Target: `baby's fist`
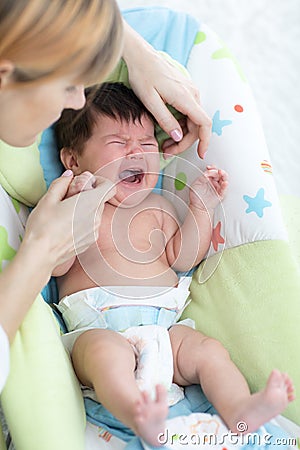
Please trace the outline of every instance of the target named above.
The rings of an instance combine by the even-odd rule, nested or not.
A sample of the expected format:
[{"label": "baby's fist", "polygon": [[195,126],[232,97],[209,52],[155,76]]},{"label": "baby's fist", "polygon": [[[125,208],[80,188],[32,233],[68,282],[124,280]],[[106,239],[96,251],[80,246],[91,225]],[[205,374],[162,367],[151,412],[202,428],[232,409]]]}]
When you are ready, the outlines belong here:
[{"label": "baby's fist", "polygon": [[94,188],[95,186],[95,176],[89,172],[85,171],[79,175],[75,176],[69,186],[66,196],[66,198],[73,196],[83,191],[89,190]]},{"label": "baby's fist", "polygon": [[190,191],[190,205],[204,210],[209,209],[214,209],[220,202],[224,198],[228,185],[228,177],[227,173],[223,170],[216,167],[212,165],[208,165],[206,170],[203,175],[197,178],[191,186]]}]

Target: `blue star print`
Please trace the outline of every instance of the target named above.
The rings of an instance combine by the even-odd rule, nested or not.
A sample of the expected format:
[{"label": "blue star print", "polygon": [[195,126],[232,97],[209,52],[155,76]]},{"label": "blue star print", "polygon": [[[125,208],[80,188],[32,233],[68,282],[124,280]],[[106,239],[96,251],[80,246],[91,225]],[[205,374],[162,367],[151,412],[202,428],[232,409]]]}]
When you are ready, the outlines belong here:
[{"label": "blue star print", "polygon": [[220,112],[221,111],[217,110],[214,115],[212,121],[213,121],[212,128],[212,132],[216,133],[219,136],[221,136],[223,131],[223,127],[232,124],[232,121],[230,120],[221,120],[220,117]]},{"label": "blue star print", "polygon": [[249,206],[246,211],[246,213],[254,212],[256,213],[258,217],[263,218],[264,208],[272,206],[272,203],[264,199],[264,194],[265,192],[263,188],[260,188],[257,193],[255,197],[250,197],[246,195],[243,196],[243,199],[247,202]]}]

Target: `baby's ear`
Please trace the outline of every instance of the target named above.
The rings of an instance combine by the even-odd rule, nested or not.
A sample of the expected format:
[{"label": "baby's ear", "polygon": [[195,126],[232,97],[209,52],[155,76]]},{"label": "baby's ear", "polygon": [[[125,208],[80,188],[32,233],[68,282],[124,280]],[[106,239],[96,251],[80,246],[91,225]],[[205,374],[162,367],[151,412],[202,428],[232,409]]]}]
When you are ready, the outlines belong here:
[{"label": "baby's ear", "polygon": [[71,148],[67,147],[65,147],[60,150],[60,158],[65,168],[73,171],[74,175],[77,175],[77,172],[79,168],[78,161],[77,153]]}]

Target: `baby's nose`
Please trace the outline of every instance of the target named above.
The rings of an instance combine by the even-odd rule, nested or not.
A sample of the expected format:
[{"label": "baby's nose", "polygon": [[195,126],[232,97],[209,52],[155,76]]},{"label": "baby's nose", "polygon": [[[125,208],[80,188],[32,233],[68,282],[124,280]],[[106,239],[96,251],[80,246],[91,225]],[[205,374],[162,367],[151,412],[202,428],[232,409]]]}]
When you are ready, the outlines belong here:
[{"label": "baby's nose", "polygon": [[141,159],[143,158],[143,154],[142,150],[139,145],[136,145],[131,147],[127,155],[128,158],[133,159]]}]

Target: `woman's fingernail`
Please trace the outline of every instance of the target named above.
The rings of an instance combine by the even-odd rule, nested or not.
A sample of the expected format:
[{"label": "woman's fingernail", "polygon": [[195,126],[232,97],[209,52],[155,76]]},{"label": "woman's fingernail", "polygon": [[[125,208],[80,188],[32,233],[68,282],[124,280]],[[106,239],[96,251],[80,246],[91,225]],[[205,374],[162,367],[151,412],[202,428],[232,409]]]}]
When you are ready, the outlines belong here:
[{"label": "woman's fingernail", "polygon": [[182,138],[183,136],[181,130],[177,129],[175,129],[171,131],[170,135],[175,142],[179,142]]},{"label": "woman's fingernail", "polygon": [[68,169],[62,174],[62,176],[67,177],[74,175],[73,174],[72,170]]}]

